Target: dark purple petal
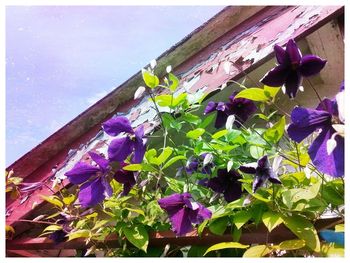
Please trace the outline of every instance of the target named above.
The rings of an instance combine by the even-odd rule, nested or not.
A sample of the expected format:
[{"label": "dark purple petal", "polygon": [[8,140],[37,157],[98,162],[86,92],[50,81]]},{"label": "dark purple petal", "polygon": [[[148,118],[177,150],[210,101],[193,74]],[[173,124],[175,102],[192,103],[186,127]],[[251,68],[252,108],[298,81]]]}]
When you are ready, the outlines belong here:
[{"label": "dark purple petal", "polygon": [[192,173],[197,171],[199,165],[199,161],[195,158],[191,157],[189,161],[187,163],[185,168],[187,173],[189,174],[193,174]]},{"label": "dark purple petal", "polygon": [[252,188],[254,194],[265,182],[268,178],[268,176],[266,175],[262,176],[256,176],[253,182],[253,185]]},{"label": "dark purple petal", "polygon": [[226,187],[225,182],[222,177],[216,176],[218,177],[216,177],[209,179],[207,186],[213,190],[214,191],[218,193],[223,193],[225,191]]},{"label": "dark purple petal", "polygon": [[241,197],[243,192],[242,189],[241,183],[237,181],[237,183],[231,183],[229,188],[228,186],[224,193],[224,198],[227,202],[231,202],[236,200],[240,198]]},{"label": "dark purple petal", "polygon": [[105,172],[107,171],[107,168],[109,164],[109,161],[104,158],[100,155],[91,151],[89,152],[88,152],[90,156],[95,163],[99,165],[102,171]]},{"label": "dark purple petal", "polygon": [[217,103],[216,103],[212,101],[210,101],[204,111],[204,115],[205,115],[214,111],[216,111]]},{"label": "dark purple petal", "polygon": [[256,173],[256,169],[255,167],[247,166],[243,166],[241,165],[238,169],[243,172],[249,174],[254,174]]},{"label": "dark purple petal", "polygon": [[276,57],[277,60],[279,64],[289,65],[288,64],[290,63],[288,54],[287,53],[281,46],[277,45],[275,45],[274,48],[275,53]]},{"label": "dark purple petal", "polygon": [[331,116],[328,112],[324,111],[315,110],[301,107],[297,107],[292,110],[291,117],[292,123],[288,126],[287,131],[290,138],[295,141],[299,143],[308,136],[315,131],[320,128],[331,125]]},{"label": "dark purple petal", "polygon": [[301,63],[299,69],[299,70],[303,77],[309,77],[313,75],[318,74],[324,67],[327,61],[320,58],[320,57],[313,55],[306,55],[301,58]]},{"label": "dark purple petal", "polygon": [[323,111],[325,111],[334,116],[338,116],[338,107],[337,103],[335,99],[331,100],[327,98],[326,98],[321,101],[316,108],[316,110]]},{"label": "dark purple petal", "polygon": [[198,207],[198,208],[194,210],[188,209],[188,215],[191,222],[191,223],[195,224],[199,224],[203,222],[204,220],[209,219],[211,218],[212,214],[212,212],[201,204],[196,202],[196,204]]},{"label": "dark purple petal", "polygon": [[258,167],[261,169],[265,169],[269,167],[270,166],[269,163],[267,155],[265,155],[259,159],[258,162]]},{"label": "dark purple petal", "polygon": [[261,82],[266,85],[273,87],[278,87],[282,86],[285,82],[291,70],[290,68],[284,65],[279,65],[269,71],[260,81]]},{"label": "dark purple petal", "polygon": [[141,139],[143,138],[144,134],[144,127],[145,126],[141,125],[135,129],[135,134],[136,138]]},{"label": "dark purple petal", "polygon": [[98,178],[93,181],[83,184],[80,188],[79,196],[79,200],[80,204],[84,207],[94,206],[103,201],[105,198],[104,191],[105,193],[105,188],[101,181],[101,178]]},{"label": "dark purple petal", "polygon": [[234,99],[229,103],[227,103],[227,112],[226,110],[227,115],[231,115],[234,114],[236,119],[236,121],[234,122],[238,129],[239,128],[240,128],[244,122],[248,120],[251,115],[256,112],[257,108],[253,101],[252,101],[248,99],[240,98],[236,98],[238,99]]},{"label": "dark purple petal", "polygon": [[126,117],[120,116],[111,119],[103,123],[102,126],[104,130],[107,134],[112,136],[116,136],[122,132],[130,133],[133,134],[134,132],[132,127],[129,121]]},{"label": "dark purple petal", "polygon": [[217,105],[216,110],[219,111],[225,111],[226,109],[226,104],[223,102],[219,102]]},{"label": "dark purple petal", "polygon": [[133,149],[134,143],[129,137],[121,137],[123,138],[118,138],[113,140],[110,144],[108,148],[108,154],[109,160],[114,161],[122,162],[123,161],[130,155]]},{"label": "dark purple petal", "polygon": [[115,180],[122,184],[127,184],[134,185],[136,183],[135,176],[134,172],[131,171],[119,170],[115,173],[114,178]]},{"label": "dark purple petal", "polygon": [[65,177],[66,175],[67,177],[72,184],[80,184],[86,181],[92,176],[96,174],[101,169],[95,166],[89,165],[83,162],[78,162],[71,170],[65,173]]},{"label": "dark purple petal", "polygon": [[309,126],[303,127],[296,125],[292,123],[288,126],[287,131],[288,134],[291,139],[299,143],[315,131],[318,128],[315,126]]},{"label": "dark purple petal", "polygon": [[141,138],[136,137],[134,143],[134,155],[132,159],[132,162],[135,163],[141,163],[143,159],[146,150],[146,146],[143,142],[143,139]]},{"label": "dark purple petal", "polygon": [[299,65],[302,55],[296,43],[293,39],[290,39],[287,44],[286,47],[286,51],[289,57],[289,59],[292,65]]},{"label": "dark purple petal", "polygon": [[339,92],[340,90],[340,92],[344,91],[344,81],[342,81],[340,88]]},{"label": "dark purple petal", "polygon": [[183,208],[181,208],[175,213],[170,216],[169,214],[169,218],[171,222],[172,228],[176,235],[179,236],[183,236],[189,232],[193,230],[189,215],[189,209]]},{"label": "dark purple petal", "polygon": [[209,187],[208,186],[209,179],[207,178],[203,178],[205,179],[202,179],[197,182],[199,186],[200,185],[205,187]]},{"label": "dark purple petal", "polygon": [[227,116],[228,117],[226,113],[222,111],[217,111],[217,114],[215,124],[215,128],[219,129],[225,126],[227,120]]},{"label": "dark purple petal", "polygon": [[344,176],[344,138],[340,136],[334,136],[337,143],[336,147],[330,155],[328,155],[327,150],[327,142],[335,131],[331,126],[331,128],[322,130],[322,131],[314,141],[311,146],[308,152],[313,163],[320,172],[327,174],[333,177],[340,177]]},{"label": "dark purple petal", "polygon": [[302,77],[300,73],[297,71],[291,70],[286,80],[285,85],[286,93],[289,97],[290,98],[295,98],[297,92],[299,87],[300,87],[302,81]]},{"label": "dark purple petal", "polygon": [[176,193],[158,200],[158,204],[159,204],[161,208],[167,211],[167,209],[175,207],[178,208],[183,206],[184,204],[184,199],[188,199],[192,197],[191,194],[187,193],[181,194]]},{"label": "dark purple petal", "polygon": [[66,234],[67,233],[62,230],[57,230],[50,234],[48,238],[52,240],[53,240],[56,245],[67,240]]},{"label": "dark purple petal", "polygon": [[105,177],[102,177],[101,179],[101,183],[102,183],[105,189],[105,195],[109,197],[112,196],[113,192],[112,188],[110,184]]},{"label": "dark purple petal", "polygon": [[267,179],[272,183],[277,184],[282,184],[282,183],[278,177],[276,176],[272,176]]},{"label": "dark purple petal", "polygon": [[314,125],[318,127],[323,127],[324,125],[328,125],[331,121],[331,115],[325,111],[316,110],[307,108],[299,107],[295,107],[292,112],[291,115],[291,119],[294,124],[300,127],[305,127],[309,126]]}]

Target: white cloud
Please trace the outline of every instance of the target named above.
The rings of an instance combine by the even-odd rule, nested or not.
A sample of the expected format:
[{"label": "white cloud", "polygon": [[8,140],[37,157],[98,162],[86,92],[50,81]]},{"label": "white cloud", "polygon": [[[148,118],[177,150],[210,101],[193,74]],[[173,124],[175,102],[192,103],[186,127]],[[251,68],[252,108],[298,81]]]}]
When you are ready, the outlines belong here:
[{"label": "white cloud", "polygon": [[90,97],[86,99],[86,103],[90,106],[92,105],[102,98],[108,94],[108,91],[104,90],[102,91],[97,93]]}]

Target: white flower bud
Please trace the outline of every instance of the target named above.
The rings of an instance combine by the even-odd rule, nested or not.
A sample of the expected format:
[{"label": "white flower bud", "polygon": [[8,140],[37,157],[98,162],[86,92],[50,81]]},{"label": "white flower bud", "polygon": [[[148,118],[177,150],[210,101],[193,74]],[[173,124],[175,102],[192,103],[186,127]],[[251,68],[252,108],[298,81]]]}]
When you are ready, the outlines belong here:
[{"label": "white flower bud", "polygon": [[140,86],[136,91],[134,95],[134,98],[135,100],[141,98],[142,95],[145,91],[146,90],[144,86]]},{"label": "white flower bud", "polygon": [[281,89],[284,95],[285,93],[286,95],[286,88],[284,84],[281,88]]},{"label": "white flower bud", "polygon": [[233,161],[231,159],[227,164],[227,171],[229,172],[231,169],[233,165]]},{"label": "white flower bud", "polygon": [[235,115],[231,115],[229,116],[228,117],[226,123],[226,129],[228,130],[232,130],[232,127],[235,120]]},{"label": "white flower bud", "polygon": [[206,154],[206,155],[203,162],[203,166],[205,166],[211,162],[212,162],[213,159],[213,155],[210,153]]},{"label": "white flower bud", "polygon": [[154,58],[153,61],[152,59],[150,63],[151,69],[154,69],[157,64],[156,60]]},{"label": "white flower bud", "polygon": [[302,92],[304,92],[304,87],[303,86],[299,86],[299,90]]},{"label": "white flower bud", "polygon": [[169,64],[166,68],[166,72],[169,73],[172,71],[172,66],[170,65]]}]

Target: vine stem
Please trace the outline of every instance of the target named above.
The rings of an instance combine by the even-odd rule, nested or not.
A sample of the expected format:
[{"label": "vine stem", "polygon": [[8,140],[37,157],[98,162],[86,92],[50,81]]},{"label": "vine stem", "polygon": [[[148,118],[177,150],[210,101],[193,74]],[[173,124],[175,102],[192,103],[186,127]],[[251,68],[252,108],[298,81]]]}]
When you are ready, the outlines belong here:
[{"label": "vine stem", "polygon": [[311,87],[314,91],[319,100],[322,105],[323,105],[324,109],[326,109],[326,108],[318,92],[313,85],[309,79],[310,78],[306,78],[307,81]]}]

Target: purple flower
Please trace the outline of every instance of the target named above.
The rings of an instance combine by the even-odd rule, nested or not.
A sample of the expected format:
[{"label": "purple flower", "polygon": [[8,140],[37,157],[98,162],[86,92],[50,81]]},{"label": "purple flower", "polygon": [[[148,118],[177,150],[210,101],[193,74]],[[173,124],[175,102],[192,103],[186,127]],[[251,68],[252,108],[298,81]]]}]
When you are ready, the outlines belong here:
[{"label": "purple flower", "polygon": [[273,171],[269,162],[267,155],[265,155],[258,160],[256,164],[240,166],[239,169],[240,170],[245,173],[251,174],[255,174],[255,177],[253,182],[253,186],[252,188],[254,193],[256,192],[258,188],[259,188],[268,180],[272,183],[277,184],[281,184],[281,182],[277,176]]},{"label": "purple flower", "polygon": [[261,82],[266,85],[274,87],[278,87],[284,85],[285,91],[290,98],[294,98],[302,82],[302,77],[309,77],[313,75],[317,74],[322,70],[325,65],[327,61],[320,58],[320,57],[313,55],[308,55],[302,56],[302,55],[294,40],[290,39],[287,44],[285,49],[278,45],[274,45],[274,49],[278,65],[267,73],[262,79]]},{"label": "purple flower", "polygon": [[293,140],[299,143],[315,131],[322,130],[317,137],[312,143],[308,151],[310,157],[313,163],[320,172],[325,173],[333,177],[340,177],[344,176],[344,145],[343,124],[338,117],[338,106],[336,100],[325,99],[314,109],[299,107],[294,108],[291,114],[291,121],[292,121],[287,130],[289,137]]},{"label": "purple flower", "polygon": [[[114,179],[120,183],[123,184],[123,191],[121,194],[122,196],[126,196],[130,191],[135,184],[136,184],[136,180],[138,175],[138,172],[127,171],[122,169],[119,169],[114,175]],[[121,165],[122,167],[126,165],[127,164],[123,163]]]},{"label": "purple flower", "polygon": [[65,173],[69,180],[73,184],[82,184],[80,188],[79,196],[79,201],[82,206],[85,207],[93,206],[99,203],[105,199],[105,196],[112,196],[112,189],[107,179],[107,176],[110,171],[109,161],[98,154],[93,152],[89,152],[89,154],[92,159],[98,165],[96,166],[90,165],[86,163],[82,162],[78,162],[71,170]]},{"label": "purple flower", "polygon": [[242,189],[242,183],[238,180],[243,178],[241,176],[237,171],[232,170],[228,172],[226,169],[219,169],[217,172],[217,177],[214,177],[210,179],[202,180],[198,183],[205,186],[206,186],[210,188],[214,191],[218,193],[223,193],[224,197],[227,202],[231,202],[240,198],[243,192]]},{"label": "purple flower", "polygon": [[224,127],[226,123],[228,116],[234,115],[236,120],[235,120],[234,124],[239,128],[257,109],[255,105],[252,100],[241,98],[235,98],[237,92],[234,92],[229,98],[229,102],[225,103],[221,102],[216,103],[212,101],[210,101],[204,111],[204,115],[205,115],[214,111],[217,111],[217,115],[215,123],[215,127],[218,129]]},{"label": "purple flower", "polygon": [[67,240],[68,238],[66,236],[67,233],[65,231],[61,230],[57,230],[50,234],[48,238],[52,240],[53,240],[56,245]]},{"label": "purple flower", "polygon": [[208,153],[203,153],[205,154],[202,154],[198,157],[190,157],[190,158],[187,163],[185,169],[187,173],[191,175],[193,173],[198,171],[204,174],[211,174],[212,172],[211,170],[214,166],[215,165],[211,162],[208,163],[203,166],[203,162],[205,158]]},{"label": "purple flower", "polygon": [[109,160],[114,161],[123,162],[133,151],[134,153],[132,160],[133,163],[141,163],[143,159],[146,149],[145,145],[143,141],[144,131],[143,124],[134,130],[131,125],[129,121],[126,117],[120,116],[111,119],[103,123],[102,126],[104,130],[107,134],[112,136],[116,136],[123,132],[127,134],[127,136],[115,139],[111,142],[108,148],[108,154]]},{"label": "purple flower", "polygon": [[186,193],[180,194],[176,193],[164,198],[158,200],[160,207],[166,211],[170,219],[172,226],[173,230],[177,236],[182,236],[191,231],[192,229],[192,224],[198,224],[202,223],[206,219],[210,219],[212,214],[211,211],[206,208],[201,204],[193,201],[190,193]]}]

